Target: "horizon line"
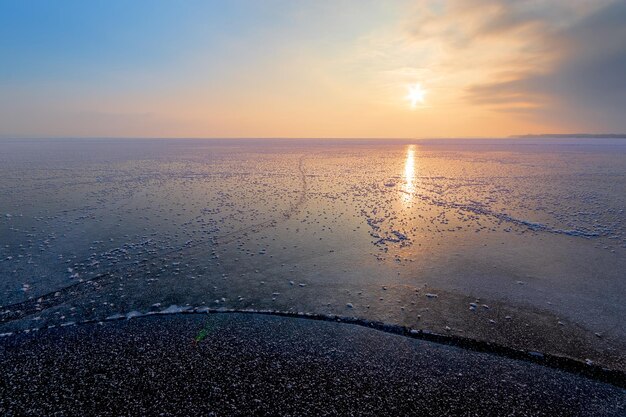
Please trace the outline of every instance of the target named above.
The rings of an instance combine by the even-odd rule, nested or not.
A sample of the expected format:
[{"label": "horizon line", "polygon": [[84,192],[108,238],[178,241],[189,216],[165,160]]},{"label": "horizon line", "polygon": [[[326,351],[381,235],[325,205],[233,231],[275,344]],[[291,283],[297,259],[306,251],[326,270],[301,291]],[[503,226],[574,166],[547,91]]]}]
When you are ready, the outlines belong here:
[{"label": "horizon line", "polygon": [[606,138],[622,138],[626,139],[626,133],[579,133],[553,133],[531,134],[519,134],[496,136],[435,136],[413,137],[357,137],[337,136],[313,137],[299,136],[295,137],[283,136],[227,136],[223,137],[217,136],[39,136],[17,135],[0,135],[0,140],[61,140],[65,139],[80,140],[113,140],[117,139],[121,140],[125,139],[142,140],[457,140],[462,139],[469,140],[492,139],[515,139],[548,138],[586,138],[590,139],[595,138],[599,139]]}]

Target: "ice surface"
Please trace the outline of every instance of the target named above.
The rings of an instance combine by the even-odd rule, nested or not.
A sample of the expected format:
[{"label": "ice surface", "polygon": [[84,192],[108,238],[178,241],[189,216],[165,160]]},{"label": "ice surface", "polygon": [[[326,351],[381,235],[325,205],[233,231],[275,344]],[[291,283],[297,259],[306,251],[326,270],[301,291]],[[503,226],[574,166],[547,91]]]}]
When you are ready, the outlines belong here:
[{"label": "ice surface", "polygon": [[184,312],[200,308],[285,311],[321,314],[346,314],[441,333],[447,332],[527,349],[564,354],[624,368],[626,269],[626,140],[533,140],[413,141],[381,141],[54,140],[5,140],[0,143],[0,235],[0,333],[10,333],[21,329],[115,317],[120,319],[150,312]]}]

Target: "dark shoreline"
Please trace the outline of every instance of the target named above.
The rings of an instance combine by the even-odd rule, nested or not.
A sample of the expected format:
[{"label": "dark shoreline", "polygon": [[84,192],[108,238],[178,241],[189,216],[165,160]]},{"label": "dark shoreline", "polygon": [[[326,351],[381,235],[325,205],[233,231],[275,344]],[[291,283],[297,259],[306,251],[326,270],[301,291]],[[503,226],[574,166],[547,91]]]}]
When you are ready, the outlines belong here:
[{"label": "dark shoreline", "polygon": [[[262,315],[341,323],[364,327],[387,333],[450,346],[471,351],[491,354],[510,359],[525,361],[586,377],[593,380],[610,384],[626,390],[626,373],[617,369],[613,369],[567,357],[543,352],[517,349],[496,343],[450,334],[437,333],[427,330],[414,329],[401,325],[369,320],[357,317],[331,315],[312,313],[298,313],[286,311],[270,310],[239,310],[222,308],[218,309],[205,307],[201,308],[192,308],[172,306],[182,310],[178,312],[159,312],[139,313],[131,317],[124,315],[113,316],[103,320],[87,320],[71,324],[72,326],[97,323],[103,321],[114,321],[166,315],[192,314],[196,315],[217,314],[245,314]],[[52,326],[47,328],[38,329],[36,331],[54,328],[60,326]]]},{"label": "dark shoreline", "polygon": [[529,415],[572,416],[595,415],[620,416],[626,406],[626,392],[622,389],[570,373],[532,363],[398,335],[396,328],[375,329],[327,320],[307,320],[280,315],[231,313],[227,314],[194,314],[152,315],[137,319],[108,321],[98,324],[58,327],[0,338],[1,360],[0,411],[4,415],[93,415],[154,415],[187,415],[194,413],[221,415],[298,415],[341,414],[400,415],[426,413],[430,415]]}]

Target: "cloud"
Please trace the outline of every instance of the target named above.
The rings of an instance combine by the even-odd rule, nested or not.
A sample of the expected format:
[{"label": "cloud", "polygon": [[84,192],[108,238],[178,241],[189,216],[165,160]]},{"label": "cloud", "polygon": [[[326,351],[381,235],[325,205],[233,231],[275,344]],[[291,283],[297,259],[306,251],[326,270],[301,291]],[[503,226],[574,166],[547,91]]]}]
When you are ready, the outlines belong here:
[{"label": "cloud", "polygon": [[499,110],[525,112],[535,119],[564,123],[581,128],[605,131],[626,130],[626,121],[623,115],[626,108],[626,20],[626,2],[619,0],[604,5],[600,8],[576,17],[572,20],[554,24],[544,15],[516,13],[516,8],[511,9],[494,20],[486,22],[477,35],[491,34],[495,28],[505,26],[507,22],[517,22],[518,27],[533,25],[537,32],[529,33],[522,52],[527,58],[544,64],[530,67],[506,80],[500,80],[475,84],[467,89],[467,99],[474,104],[491,106]]}]

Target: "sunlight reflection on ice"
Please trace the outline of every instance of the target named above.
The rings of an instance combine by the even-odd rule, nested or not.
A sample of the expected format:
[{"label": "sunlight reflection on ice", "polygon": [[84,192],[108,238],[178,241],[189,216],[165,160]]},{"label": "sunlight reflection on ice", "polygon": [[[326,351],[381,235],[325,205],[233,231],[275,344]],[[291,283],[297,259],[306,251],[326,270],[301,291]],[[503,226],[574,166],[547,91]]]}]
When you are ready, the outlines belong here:
[{"label": "sunlight reflection on ice", "polygon": [[405,203],[410,203],[413,198],[413,194],[415,191],[415,186],[414,182],[415,178],[415,145],[407,145],[406,156],[404,168],[404,174],[403,176],[404,182],[402,198]]}]

